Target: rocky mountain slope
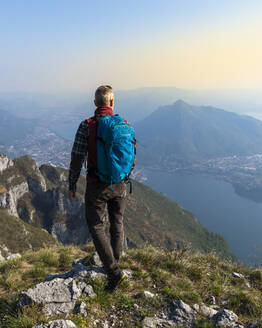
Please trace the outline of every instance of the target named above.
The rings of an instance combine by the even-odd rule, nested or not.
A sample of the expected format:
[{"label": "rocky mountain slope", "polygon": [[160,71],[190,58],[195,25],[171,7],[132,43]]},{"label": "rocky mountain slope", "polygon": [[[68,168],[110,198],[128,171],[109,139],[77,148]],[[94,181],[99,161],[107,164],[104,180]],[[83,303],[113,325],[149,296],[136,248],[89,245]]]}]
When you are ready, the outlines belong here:
[{"label": "rocky mountain slope", "polygon": [[189,252],[184,249],[170,252],[166,252],[152,247],[141,249],[129,249],[121,259],[120,266],[126,273],[128,277],[112,294],[105,290],[105,274],[102,267],[94,261],[94,247],[90,244],[80,248],[71,246],[43,249],[37,252],[28,252],[20,258],[7,261],[0,263],[0,328],[65,328],[74,327],[89,328],[93,327],[104,328],[108,327],[137,328],[165,328],[169,327],[192,328],[256,328],[261,327],[262,307],[262,271],[223,261],[213,254],[206,255],[195,252]]},{"label": "rocky mountain slope", "polygon": [[138,163],[152,166],[157,165],[167,165],[173,162],[180,162],[185,163],[195,161],[236,155],[243,156],[262,153],[262,122],[253,118],[247,116],[243,116],[209,106],[192,106],[179,99],[172,105],[161,107],[135,126],[138,143],[141,145],[138,148]]},{"label": "rocky mountain slope", "polygon": [[40,248],[53,246],[59,244],[57,240],[44,229],[37,228],[31,225],[26,223],[22,220],[14,216],[9,215],[2,209],[0,209],[0,262],[6,259],[20,257],[20,254],[28,250],[39,250]]},{"label": "rocky mountain slope", "polygon": [[[91,240],[84,216],[84,204],[85,178],[81,176],[78,186],[77,198],[70,204],[66,196],[68,171],[63,169],[45,165],[38,168],[35,162],[28,156],[18,158],[12,161],[2,154],[0,161],[0,208],[4,209],[8,214],[16,217],[33,226],[45,229],[60,242],[66,244],[84,244]],[[191,244],[193,248],[206,252],[214,250],[223,257],[233,258],[224,239],[217,234],[208,232],[196,219],[193,215],[162,195],[143,185],[134,181],[134,193],[128,196],[125,217],[125,229],[128,243],[137,246],[148,244],[169,249],[178,248],[186,244]]]}]

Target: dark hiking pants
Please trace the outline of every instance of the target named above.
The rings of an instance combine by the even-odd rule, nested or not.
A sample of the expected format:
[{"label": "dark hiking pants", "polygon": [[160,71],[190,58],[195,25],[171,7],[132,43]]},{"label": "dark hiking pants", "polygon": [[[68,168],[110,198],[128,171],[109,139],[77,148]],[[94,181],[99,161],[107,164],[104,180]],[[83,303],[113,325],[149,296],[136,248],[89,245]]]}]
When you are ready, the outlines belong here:
[{"label": "dark hiking pants", "polygon": [[[86,218],[89,230],[93,239],[94,244],[97,251],[107,273],[109,277],[117,275],[121,272],[118,264],[122,251],[124,238],[123,221],[123,216],[126,204],[126,185],[124,181],[122,181],[116,184],[111,185],[98,181],[100,182],[95,182],[87,183],[85,199],[86,209]],[[107,204],[110,226],[110,239],[105,230],[104,222],[106,206]]]}]

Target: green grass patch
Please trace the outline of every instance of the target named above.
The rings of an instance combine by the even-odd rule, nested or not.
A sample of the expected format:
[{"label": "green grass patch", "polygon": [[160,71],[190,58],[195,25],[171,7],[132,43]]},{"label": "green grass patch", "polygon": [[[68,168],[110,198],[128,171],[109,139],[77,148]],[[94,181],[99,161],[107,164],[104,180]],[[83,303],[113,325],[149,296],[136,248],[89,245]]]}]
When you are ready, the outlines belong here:
[{"label": "green grass patch", "polygon": [[40,322],[46,323],[48,321],[46,317],[42,314],[40,308],[36,306],[27,306],[23,308],[23,311],[15,309],[14,310],[14,305],[10,312],[4,315],[0,322],[1,322],[3,328],[31,328],[35,325]]},{"label": "green grass patch", "polygon": [[59,269],[63,271],[69,270],[71,268],[72,264],[72,260],[73,260],[72,256],[70,252],[70,249],[66,248],[65,249],[61,249],[59,252],[59,257],[58,261]]},{"label": "green grass patch", "polygon": [[229,298],[227,306],[230,308],[235,312],[239,314],[248,316],[249,317],[254,318],[262,315],[262,313],[261,304],[258,304],[252,295],[248,295],[242,292],[240,292],[240,293],[232,295]]},{"label": "green grass patch", "polygon": [[204,269],[196,265],[193,265],[188,268],[187,273],[188,278],[192,280],[193,281],[198,281],[202,279],[203,274],[202,270]]},{"label": "green grass patch", "polygon": [[39,260],[40,262],[49,267],[57,267],[59,263],[59,261],[55,252],[49,249],[46,250],[45,250],[40,253]]},{"label": "green grass patch", "polygon": [[21,268],[22,264],[22,260],[21,258],[17,258],[15,259],[7,260],[0,264],[0,272],[1,274],[5,274],[11,271],[14,271],[20,268]]}]

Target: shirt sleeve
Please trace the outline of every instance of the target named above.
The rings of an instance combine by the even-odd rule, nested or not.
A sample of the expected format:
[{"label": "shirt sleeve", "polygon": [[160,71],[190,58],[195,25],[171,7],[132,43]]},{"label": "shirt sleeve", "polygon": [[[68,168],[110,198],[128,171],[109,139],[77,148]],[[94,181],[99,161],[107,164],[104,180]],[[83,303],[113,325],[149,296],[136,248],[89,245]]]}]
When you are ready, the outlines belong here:
[{"label": "shirt sleeve", "polygon": [[87,155],[88,147],[88,125],[87,121],[83,121],[79,126],[79,127],[76,133],[74,142],[71,154],[71,159],[69,173],[69,190],[74,191],[76,191],[76,186],[82,167]]}]

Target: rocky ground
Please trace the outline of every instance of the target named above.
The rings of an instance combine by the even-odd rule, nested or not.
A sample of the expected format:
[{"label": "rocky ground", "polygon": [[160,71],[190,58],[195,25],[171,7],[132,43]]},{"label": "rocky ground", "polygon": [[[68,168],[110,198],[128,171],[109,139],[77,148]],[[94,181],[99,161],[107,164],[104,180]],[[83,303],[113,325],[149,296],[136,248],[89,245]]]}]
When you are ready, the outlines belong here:
[{"label": "rocky ground", "polygon": [[105,273],[97,256],[93,256],[94,250],[92,244],[81,247],[64,246],[25,253],[22,257],[3,261],[0,265],[0,327],[39,328],[99,327],[103,328],[112,327],[142,327],[146,328],[177,327],[224,327],[237,328],[246,327],[250,328],[261,327],[262,307],[262,271],[258,269],[251,269],[235,264],[224,262],[213,255],[194,254],[184,250],[167,253],[155,248],[135,249],[127,250],[121,260],[121,267],[126,272],[128,277],[115,292],[111,293],[104,290],[106,279]]}]

